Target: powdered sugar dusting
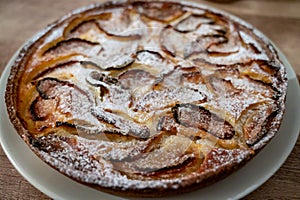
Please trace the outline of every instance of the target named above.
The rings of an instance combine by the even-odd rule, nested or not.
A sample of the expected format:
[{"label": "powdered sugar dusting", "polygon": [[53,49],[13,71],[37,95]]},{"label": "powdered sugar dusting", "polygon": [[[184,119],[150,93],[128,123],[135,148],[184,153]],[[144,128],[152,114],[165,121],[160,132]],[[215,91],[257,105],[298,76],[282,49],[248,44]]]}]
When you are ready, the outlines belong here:
[{"label": "powdered sugar dusting", "polygon": [[248,158],[249,154],[252,154],[247,150],[231,150],[217,149],[213,149],[207,156],[203,164],[203,167],[206,169],[216,171],[225,166],[241,163],[243,161],[247,158]]},{"label": "powdered sugar dusting", "polygon": [[284,81],[279,75],[282,71],[280,62],[259,34],[249,26],[205,8],[176,3],[131,2],[106,8],[88,10],[63,21],[43,36],[40,46],[33,52],[32,58],[24,71],[24,79],[20,80],[19,95],[30,93],[26,99],[19,100],[20,118],[26,123],[28,131],[32,134],[31,145],[40,157],[56,169],[80,182],[120,191],[132,190],[144,191],[175,189],[188,187],[196,183],[204,185],[206,180],[222,171],[229,172],[242,164],[253,156],[259,142],[266,143],[274,134],[281,116],[277,112],[281,110],[282,91],[276,88]]}]

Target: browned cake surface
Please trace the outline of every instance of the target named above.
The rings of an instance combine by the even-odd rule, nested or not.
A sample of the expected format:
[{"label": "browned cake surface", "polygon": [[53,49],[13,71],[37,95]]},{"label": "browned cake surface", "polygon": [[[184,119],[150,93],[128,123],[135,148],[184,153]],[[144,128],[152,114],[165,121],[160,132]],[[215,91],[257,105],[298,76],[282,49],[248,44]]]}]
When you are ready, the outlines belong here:
[{"label": "browned cake surface", "polygon": [[273,47],[259,32],[242,22],[225,14],[198,5],[155,1],[157,2],[131,1],[101,4],[77,11],[52,24],[22,49],[12,69],[6,94],[6,100],[10,117],[18,132],[37,155],[50,165],[64,174],[80,182],[108,192],[123,195],[158,196],[185,191],[204,186],[216,181],[240,167],[256,154],[277,133],[283,114],[287,83],[284,67],[279,60]]}]

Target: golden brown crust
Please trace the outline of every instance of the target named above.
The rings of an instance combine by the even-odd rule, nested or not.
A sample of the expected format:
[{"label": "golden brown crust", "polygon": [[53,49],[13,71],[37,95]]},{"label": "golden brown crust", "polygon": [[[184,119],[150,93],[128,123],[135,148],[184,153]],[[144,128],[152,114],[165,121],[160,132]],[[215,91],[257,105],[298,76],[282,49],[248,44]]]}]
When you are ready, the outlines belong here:
[{"label": "golden brown crust", "polygon": [[278,57],[274,48],[262,34],[245,23],[224,13],[196,4],[167,1],[119,1],[96,5],[76,11],[51,25],[28,43],[20,52],[11,70],[5,97],[9,116],[19,134],[34,152],[48,164],[69,177],[79,182],[110,193],[126,196],[160,196],[190,191],[210,184],[226,176],[241,167],[269,142],[278,130],[283,116],[287,84],[285,69]]}]

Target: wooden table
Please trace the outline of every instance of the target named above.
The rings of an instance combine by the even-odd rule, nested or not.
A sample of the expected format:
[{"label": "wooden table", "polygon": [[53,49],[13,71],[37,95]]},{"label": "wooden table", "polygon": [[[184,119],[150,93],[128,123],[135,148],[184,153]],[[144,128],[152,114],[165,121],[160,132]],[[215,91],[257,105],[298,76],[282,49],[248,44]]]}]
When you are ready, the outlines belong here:
[{"label": "wooden table", "polygon": [[[244,19],[252,24],[264,33],[281,49],[288,59],[299,77],[300,73],[300,1],[294,0],[240,0],[229,3],[215,3],[207,1],[194,1],[214,6],[234,14]],[[88,0],[84,1],[74,0],[53,0],[49,1],[43,0],[0,0],[0,75],[10,58],[22,43],[32,36],[47,25],[73,9],[92,3],[99,2],[95,0]],[[297,144],[288,158],[281,168],[265,183],[255,191],[248,195],[243,199],[300,199],[300,139],[298,138]],[[0,146],[0,199],[17,199],[21,200],[34,199],[44,200],[49,198],[31,185],[17,172],[8,160]]]}]

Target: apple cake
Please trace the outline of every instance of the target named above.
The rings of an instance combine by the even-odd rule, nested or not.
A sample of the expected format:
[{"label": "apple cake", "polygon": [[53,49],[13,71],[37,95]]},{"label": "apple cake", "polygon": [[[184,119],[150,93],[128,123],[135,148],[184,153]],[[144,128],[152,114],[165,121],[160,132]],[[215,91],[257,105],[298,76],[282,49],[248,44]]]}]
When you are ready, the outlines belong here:
[{"label": "apple cake", "polygon": [[77,10],[50,25],[27,43],[20,51],[12,66],[6,90],[5,98],[10,119],[16,130],[33,152],[45,162],[63,174],[81,183],[97,189],[117,195],[128,196],[151,197],[175,194],[190,191],[213,183],[227,176],[245,164],[265,146],[278,131],[283,117],[287,87],[287,81],[285,68],[278,56],[275,48],[266,37],[250,25],[237,18],[218,10],[194,3],[167,1],[130,0],[101,3]]}]

